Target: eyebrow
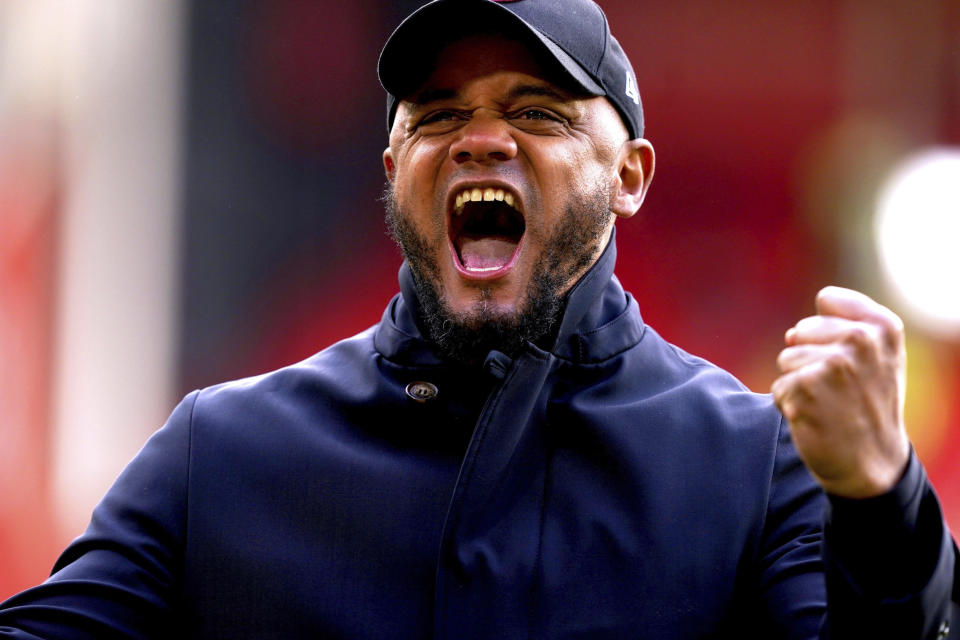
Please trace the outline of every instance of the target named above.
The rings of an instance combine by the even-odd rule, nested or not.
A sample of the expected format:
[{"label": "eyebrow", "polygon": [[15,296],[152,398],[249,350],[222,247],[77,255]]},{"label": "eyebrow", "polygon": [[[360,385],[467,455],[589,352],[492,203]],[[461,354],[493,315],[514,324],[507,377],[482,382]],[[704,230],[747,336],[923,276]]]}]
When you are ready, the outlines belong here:
[{"label": "eyebrow", "polygon": [[413,97],[412,102],[417,105],[422,105],[437,101],[450,99],[456,97],[457,93],[454,89],[439,88],[437,89],[427,89],[422,91]]},{"label": "eyebrow", "polygon": [[[569,97],[546,85],[524,84],[511,88],[506,97],[508,101],[513,101],[523,97],[534,96],[546,97],[559,101],[568,101]],[[414,96],[412,102],[418,105],[424,105],[433,102],[455,98],[458,94],[457,90],[446,88],[437,88],[435,89],[426,89]]]},{"label": "eyebrow", "polygon": [[528,85],[518,85],[510,90],[507,95],[508,100],[515,100],[522,97],[535,96],[546,97],[561,101],[569,101],[569,97],[550,87],[545,85]]}]

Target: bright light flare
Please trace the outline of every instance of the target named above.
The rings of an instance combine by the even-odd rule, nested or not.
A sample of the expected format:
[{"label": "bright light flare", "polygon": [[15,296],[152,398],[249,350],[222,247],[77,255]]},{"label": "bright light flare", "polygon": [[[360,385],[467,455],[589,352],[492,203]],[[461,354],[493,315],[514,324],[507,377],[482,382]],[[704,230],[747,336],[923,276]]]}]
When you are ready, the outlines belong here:
[{"label": "bright light flare", "polygon": [[875,229],[878,252],[890,285],[902,303],[904,313],[925,330],[947,337],[960,338],[960,148],[932,148],[909,158],[890,175],[881,190],[875,221]]}]

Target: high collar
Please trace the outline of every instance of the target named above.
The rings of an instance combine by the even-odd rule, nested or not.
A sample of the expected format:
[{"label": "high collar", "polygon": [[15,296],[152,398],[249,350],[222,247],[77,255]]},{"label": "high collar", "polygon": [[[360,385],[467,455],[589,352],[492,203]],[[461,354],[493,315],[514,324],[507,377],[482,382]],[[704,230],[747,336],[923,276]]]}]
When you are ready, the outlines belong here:
[{"label": "high collar", "polygon": [[[565,305],[553,343],[548,350],[559,359],[585,363],[602,361],[635,345],[643,337],[644,327],[636,302],[630,294],[625,292],[613,272],[616,260],[615,234],[599,258],[566,295]],[[399,363],[430,366],[444,364],[425,337],[426,333],[422,326],[420,306],[413,277],[408,264],[405,260],[399,271],[400,292],[390,303],[385,311],[375,337],[375,347],[388,359]]]}]

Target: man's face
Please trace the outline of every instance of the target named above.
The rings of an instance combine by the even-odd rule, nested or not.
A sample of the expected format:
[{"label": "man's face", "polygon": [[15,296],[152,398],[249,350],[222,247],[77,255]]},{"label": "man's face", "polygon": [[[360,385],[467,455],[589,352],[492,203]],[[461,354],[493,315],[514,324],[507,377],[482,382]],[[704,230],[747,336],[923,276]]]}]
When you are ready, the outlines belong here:
[{"label": "man's face", "polygon": [[474,331],[490,323],[512,326],[531,314],[556,313],[560,298],[603,252],[614,218],[610,206],[618,185],[618,155],[628,136],[614,108],[603,97],[583,98],[571,94],[545,79],[545,73],[521,44],[493,36],[472,36],[446,47],[424,85],[400,104],[383,160],[391,183],[390,222],[420,287],[428,286],[439,304],[443,322]]}]

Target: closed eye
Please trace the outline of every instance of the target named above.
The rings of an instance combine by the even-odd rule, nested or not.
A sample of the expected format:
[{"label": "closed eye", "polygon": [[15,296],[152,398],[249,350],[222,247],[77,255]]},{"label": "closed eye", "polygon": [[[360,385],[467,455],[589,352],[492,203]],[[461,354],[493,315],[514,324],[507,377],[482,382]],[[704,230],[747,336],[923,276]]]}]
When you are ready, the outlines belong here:
[{"label": "closed eye", "polygon": [[435,111],[428,114],[420,121],[421,124],[438,121],[454,119],[459,117],[457,113],[449,110],[442,110],[438,111]]},{"label": "closed eye", "polygon": [[512,117],[515,118],[529,120],[545,120],[560,121],[559,117],[546,110],[533,108],[528,108],[515,113]]},{"label": "closed eye", "polygon": [[444,109],[430,112],[418,121],[415,128],[436,124],[441,126],[445,123],[450,123],[459,122],[465,120],[466,116],[462,113],[455,110]]}]

